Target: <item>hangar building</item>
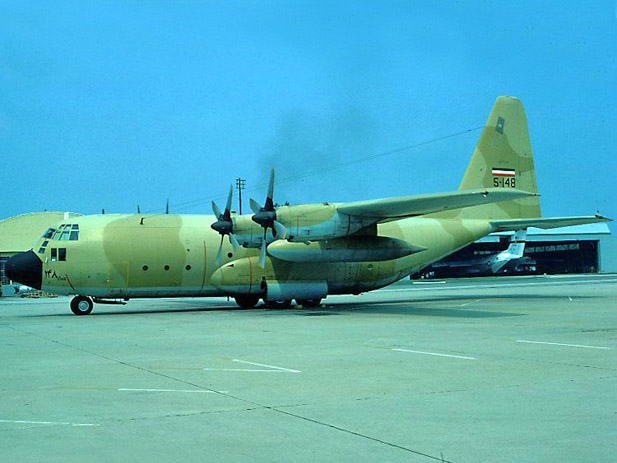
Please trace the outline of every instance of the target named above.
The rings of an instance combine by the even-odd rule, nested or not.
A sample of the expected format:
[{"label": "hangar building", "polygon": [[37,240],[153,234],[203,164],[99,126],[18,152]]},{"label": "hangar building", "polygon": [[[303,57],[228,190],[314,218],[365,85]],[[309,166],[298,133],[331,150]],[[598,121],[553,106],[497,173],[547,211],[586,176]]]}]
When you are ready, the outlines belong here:
[{"label": "hangar building", "polygon": [[[588,224],[547,230],[528,228],[524,256],[533,259],[536,263],[536,270],[532,273],[545,274],[590,273],[606,273],[617,272],[617,237],[612,235],[607,223]],[[513,232],[491,234],[444,259],[440,262],[471,260],[498,253],[506,249]],[[447,267],[437,269],[430,266],[413,277],[457,277],[453,268],[449,272]]]},{"label": "hangar building", "polygon": [[77,213],[45,211],[30,213],[8,218],[0,221],[0,279],[2,285],[7,285],[11,283],[6,277],[5,272],[5,263],[8,258],[17,253],[29,250],[48,228],[53,227],[61,223],[64,219],[82,215]]}]

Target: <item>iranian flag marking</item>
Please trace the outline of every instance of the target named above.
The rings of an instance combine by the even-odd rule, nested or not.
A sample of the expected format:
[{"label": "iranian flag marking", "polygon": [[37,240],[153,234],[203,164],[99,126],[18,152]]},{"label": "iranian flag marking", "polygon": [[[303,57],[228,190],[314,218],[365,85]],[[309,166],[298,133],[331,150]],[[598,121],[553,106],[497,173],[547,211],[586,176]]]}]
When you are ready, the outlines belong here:
[{"label": "iranian flag marking", "polygon": [[492,168],[492,175],[494,176],[511,177],[515,177],[516,173],[514,169],[502,168]]}]

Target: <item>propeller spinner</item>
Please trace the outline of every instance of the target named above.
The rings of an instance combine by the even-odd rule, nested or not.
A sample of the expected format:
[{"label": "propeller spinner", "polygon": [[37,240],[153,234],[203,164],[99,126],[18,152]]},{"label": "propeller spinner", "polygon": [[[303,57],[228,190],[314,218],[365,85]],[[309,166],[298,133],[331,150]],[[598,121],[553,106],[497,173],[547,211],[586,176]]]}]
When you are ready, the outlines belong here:
[{"label": "propeller spinner", "polygon": [[265,205],[262,207],[253,199],[250,200],[250,206],[254,213],[252,220],[264,228],[264,236],[261,246],[259,264],[262,268],[265,266],[266,250],[267,243],[266,241],[268,228],[272,229],[272,235],[276,238],[284,238],[286,235],[286,229],[277,219],[276,211],[274,207],[273,198],[274,176],[274,168],[271,168],[270,177]]},{"label": "propeller spinner", "polygon": [[222,214],[214,201],[212,203],[212,209],[217,219],[217,221],[211,224],[211,228],[221,234],[221,240],[216,257],[216,261],[219,267],[222,263],[222,247],[224,236],[228,235],[231,244],[235,252],[238,248],[239,244],[236,238],[233,234],[233,223],[230,212],[233,190],[233,186],[230,187],[225,209]]}]

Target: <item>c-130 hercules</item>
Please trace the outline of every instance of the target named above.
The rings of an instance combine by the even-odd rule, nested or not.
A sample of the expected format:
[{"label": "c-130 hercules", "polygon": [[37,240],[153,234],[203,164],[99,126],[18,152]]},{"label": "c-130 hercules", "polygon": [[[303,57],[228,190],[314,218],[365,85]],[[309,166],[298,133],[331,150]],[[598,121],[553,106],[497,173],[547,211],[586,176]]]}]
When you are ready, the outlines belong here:
[{"label": "c-130 hercules", "polygon": [[273,198],[274,174],[272,170],[266,201],[263,207],[251,199],[252,216],[231,214],[231,190],[223,213],[213,202],[215,216],[120,214],[81,216],[48,230],[32,250],[15,255],[6,262],[8,278],[56,294],[75,295],[69,307],[77,315],[90,314],[94,303],[112,303],[120,299],[155,297],[210,296],[233,296],[240,307],[253,307],[262,299],[268,303],[290,304],[292,300],[307,306],[315,306],[329,294],[357,294],[386,286],[415,272],[492,232],[517,230],[529,227],[552,228],[610,220],[598,215],[592,216],[541,218],[535,173],[525,113],[521,103],[517,98],[503,96],[497,98],[457,191],[452,192],[347,203],[329,203],[274,207]]}]

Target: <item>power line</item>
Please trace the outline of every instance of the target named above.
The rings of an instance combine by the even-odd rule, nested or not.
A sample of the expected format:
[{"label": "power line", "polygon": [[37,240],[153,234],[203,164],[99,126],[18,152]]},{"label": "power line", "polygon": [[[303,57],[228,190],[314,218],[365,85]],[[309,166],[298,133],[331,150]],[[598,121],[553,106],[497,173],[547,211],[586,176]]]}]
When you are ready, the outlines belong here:
[{"label": "power line", "polygon": [[[355,159],[351,161],[343,162],[335,166],[329,166],[289,176],[276,179],[276,184],[287,183],[320,174],[342,169],[354,165],[391,155],[397,154],[448,139],[473,132],[484,128],[484,125],[475,127],[453,133],[417,143],[371,155]],[[210,201],[224,199],[224,195],[217,195],[217,196],[202,198],[179,203],[174,206],[174,210],[179,211],[189,209]],[[251,191],[260,190],[268,186],[267,182],[246,188],[246,191]],[[146,212],[152,213],[161,209],[157,208]]]}]

